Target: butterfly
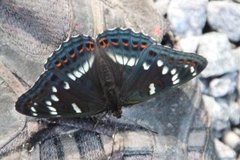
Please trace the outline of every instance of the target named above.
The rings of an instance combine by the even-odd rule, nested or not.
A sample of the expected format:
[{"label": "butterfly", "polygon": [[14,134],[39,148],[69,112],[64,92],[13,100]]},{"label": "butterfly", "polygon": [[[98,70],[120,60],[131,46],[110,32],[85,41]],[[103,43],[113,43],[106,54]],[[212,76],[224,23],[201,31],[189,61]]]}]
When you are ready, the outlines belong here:
[{"label": "butterfly", "polygon": [[16,103],[16,110],[24,115],[36,117],[82,117],[91,116],[106,111],[111,111],[113,116],[120,118],[122,113],[121,110],[122,106],[127,106],[143,102],[161,93],[166,90],[180,85],[190,80],[199,74],[207,66],[207,60],[203,57],[196,54],[177,51],[157,43],[150,37],[141,33],[137,33],[129,29],[116,28],[111,30],[107,30],[97,36],[96,40],[89,36],[79,35],[73,36],[59,47],[48,60],[44,66],[45,71],[36,82],[34,86],[21,96]]}]

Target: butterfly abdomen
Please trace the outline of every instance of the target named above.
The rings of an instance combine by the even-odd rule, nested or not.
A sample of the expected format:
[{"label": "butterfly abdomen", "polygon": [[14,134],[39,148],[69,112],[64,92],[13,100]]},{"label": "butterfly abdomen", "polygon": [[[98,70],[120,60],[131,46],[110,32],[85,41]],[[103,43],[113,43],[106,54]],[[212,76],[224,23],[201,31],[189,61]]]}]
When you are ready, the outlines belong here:
[{"label": "butterfly abdomen", "polygon": [[113,73],[114,72],[111,67],[110,64],[108,64],[104,57],[101,49],[99,49],[98,52],[99,52],[97,72],[98,72],[98,76],[101,83],[102,88],[104,93],[104,95],[107,100],[106,106],[107,105],[108,105],[107,107],[113,112],[116,117],[120,117],[121,115],[120,113],[121,107],[119,93],[119,89],[116,85],[115,79]]}]

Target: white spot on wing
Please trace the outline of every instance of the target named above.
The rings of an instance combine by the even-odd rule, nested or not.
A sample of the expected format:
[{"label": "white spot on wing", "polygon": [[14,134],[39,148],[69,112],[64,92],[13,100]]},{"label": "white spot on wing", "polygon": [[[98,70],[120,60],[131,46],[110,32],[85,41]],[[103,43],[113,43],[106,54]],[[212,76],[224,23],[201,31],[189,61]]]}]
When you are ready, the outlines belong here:
[{"label": "white spot on wing", "polygon": [[81,109],[74,103],[72,103],[72,106],[76,113],[82,113]]},{"label": "white spot on wing", "polygon": [[174,85],[179,83],[181,81],[178,79],[174,81],[173,84]]},{"label": "white spot on wing", "polygon": [[177,71],[174,67],[171,71],[171,74],[174,75]]},{"label": "white spot on wing", "polygon": [[82,75],[82,73],[78,72],[80,71],[74,70],[73,73],[77,78],[80,78]]},{"label": "white spot on wing", "polygon": [[59,101],[58,97],[56,95],[52,94],[51,97],[52,100],[57,102],[58,101]]},{"label": "white spot on wing", "polygon": [[32,104],[35,106],[39,105],[35,102]]},{"label": "white spot on wing", "polygon": [[186,64],[185,63],[184,68],[188,68],[190,66]]},{"label": "white spot on wing", "polygon": [[174,80],[178,79],[178,74],[176,74],[172,77],[172,81],[176,81]]},{"label": "white spot on wing", "polygon": [[157,62],[157,66],[160,67],[163,65],[163,61],[162,60],[158,60]]},{"label": "white spot on wing", "polygon": [[136,59],[134,58],[130,58],[127,64],[129,66],[134,66],[135,64]]},{"label": "white spot on wing", "polygon": [[52,105],[51,101],[45,101],[46,104],[50,106]]},{"label": "white spot on wing", "polygon": [[47,108],[51,111],[56,112],[56,109],[55,108],[51,106],[47,106]]},{"label": "white spot on wing", "polygon": [[123,64],[126,65],[128,61],[128,57],[124,56],[123,57]]},{"label": "white spot on wing", "polygon": [[81,66],[77,69],[83,74],[85,74],[85,72],[82,66]]},{"label": "white spot on wing", "polygon": [[135,64],[136,65],[138,63],[139,59],[137,57]]},{"label": "white spot on wing", "polygon": [[54,86],[52,86],[52,92],[56,93],[57,92],[57,88]]},{"label": "white spot on wing", "polygon": [[193,75],[191,76],[196,76],[198,74],[195,72],[191,74]]},{"label": "white spot on wing", "polygon": [[154,83],[151,83],[149,86],[149,95],[151,95],[155,94],[155,88]]},{"label": "white spot on wing", "polygon": [[190,67],[190,71],[192,74],[195,70],[193,66]]},{"label": "white spot on wing", "polygon": [[64,81],[64,85],[63,88],[67,90],[70,89],[69,83]]},{"label": "white spot on wing", "polygon": [[55,111],[51,111],[50,114],[52,115],[56,115],[59,114]]},{"label": "white spot on wing", "polygon": [[32,112],[36,112],[36,109],[33,107],[30,108]]},{"label": "white spot on wing", "polygon": [[166,66],[164,66],[162,70],[162,74],[164,75],[168,73],[169,68]]},{"label": "white spot on wing", "polygon": [[82,67],[84,69],[85,73],[87,73],[89,69],[89,65],[88,62],[85,62]]},{"label": "white spot on wing", "polygon": [[142,66],[143,66],[144,70],[148,70],[150,67],[150,65],[145,62],[144,62]]},{"label": "white spot on wing", "polygon": [[122,56],[120,56],[116,54],[115,57],[116,55],[116,60],[119,64],[124,65],[123,59]]},{"label": "white spot on wing", "polygon": [[91,68],[93,64],[94,60],[95,57],[93,56],[91,56],[89,60],[89,68]]},{"label": "white spot on wing", "polygon": [[107,54],[116,64],[116,60],[114,56],[111,52],[107,52]]},{"label": "white spot on wing", "polygon": [[32,113],[33,116],[38,116],[38,114],[36,113]]},{"label": "white spot on wing", "polygon": [[68,72],[67,76],[74,81],[76,80],[76,78],[73,74],[69,73]]}]

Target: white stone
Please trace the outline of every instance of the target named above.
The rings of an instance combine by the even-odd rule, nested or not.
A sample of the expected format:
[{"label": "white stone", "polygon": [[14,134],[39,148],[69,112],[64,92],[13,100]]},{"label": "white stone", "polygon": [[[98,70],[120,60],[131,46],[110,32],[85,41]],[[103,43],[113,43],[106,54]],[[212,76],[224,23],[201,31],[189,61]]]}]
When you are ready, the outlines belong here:
[{"label": "white stone", "polygon": [[210,1],[207,9],[208,13],[208,22],[211,27],[217,31],[226,33],[229,39],[236,42],[240,41],[240,16],[240,4],[231,2],[232,1]]},{"label": "white stone", "polygon": [[188,36],[190,37],[183,38],[179,40],[178,45],[181,50],[185,52],[195,53],[197,50],[199,43],[199,37],[197,36]]},{"label": "white stone", "polygon": [[172,0],[169,5],[167,13],[168,13],[168,18],[170,22],[170,27],[173,32],[177,35],[182,37],[194,35],[200,35],[202,32],[202,30],[205,25],[207,17],[207,13],[206,10],[207,8],[208,0],[194,0],[196,1],[190,0]]},{"label": "white stone", "polygon": [[207,66],[201,74],[201,76],[206,77],[215,76],[224,74],[228,72],[231,72],[236,70],[236,64],[231,54],[231,45],[226,35],[227,34],[214,32],[209,32],[200,37],[199,47],[197,52],[208,60],[208,64]]},{"label": "white stone", "polygon": [[209,96],[203,95],[203,101],[210,117],[211,117],[212,127],[217,131],[221,131],[230,127],[229,119],[229,115],[227,106],[223,104],[219,105],[221,104],[214,99],[214,98]]},{"label": "white stone", "polygon": [[233,160],[237,159],[236,158],[236,154],[235,151],[228,146],[223,143],[217,139],[215,137],[214,141],[215,145],[214,145],[218,155],[220,159]]},{"label": "white stone", "polygon": [[233,149],[235,149],[239,147],[240,147],[240,138],[237,134],[232,131],[226,131],[224,134],[223,138],[223,142],[229,146]]}]

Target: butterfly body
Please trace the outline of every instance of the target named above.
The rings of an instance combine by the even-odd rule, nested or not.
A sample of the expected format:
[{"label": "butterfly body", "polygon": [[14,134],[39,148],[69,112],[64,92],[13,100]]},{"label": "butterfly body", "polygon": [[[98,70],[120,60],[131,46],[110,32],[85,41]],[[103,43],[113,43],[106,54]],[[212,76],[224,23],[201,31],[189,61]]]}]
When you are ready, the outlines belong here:
[{"label": "butterfly body", "polygon": [[45,66],[46,71],[42,74],[33,87],[19,98],[16,104],[16,110],[28,116],[41,117],[84,117],[89,116],[106,111],[111,111],[115,117],[121,117],[121,107],[142,102],[162,92],[167,89],[180,85],[188,81],[197,75],[205,68],[207,63],[206,59],[198,55],[177,51],[164,47],[157,43],[149,37],[141,33],[136,33],[129,29],[117,28],[113,30],[108,30],[99,35],[95,40],[88,36],[83,35],[72,37],[61,45],[48,60]]}]

